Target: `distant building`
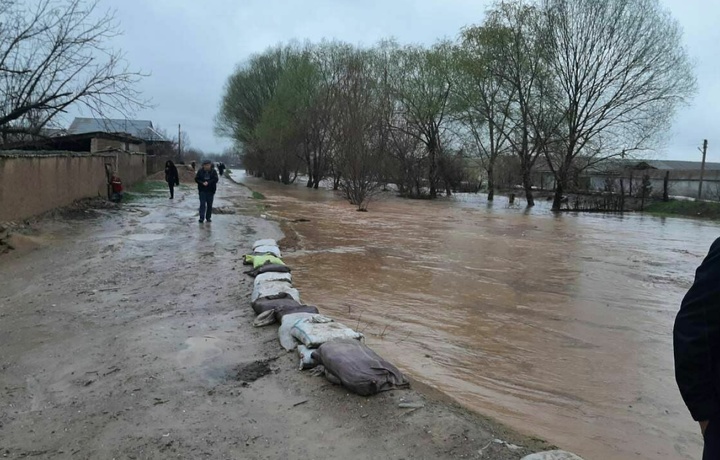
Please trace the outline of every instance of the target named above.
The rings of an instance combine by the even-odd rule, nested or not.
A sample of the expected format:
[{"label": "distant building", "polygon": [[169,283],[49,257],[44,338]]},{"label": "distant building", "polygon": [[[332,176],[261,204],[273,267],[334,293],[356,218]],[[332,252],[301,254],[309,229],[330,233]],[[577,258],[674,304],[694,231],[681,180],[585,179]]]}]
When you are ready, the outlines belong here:
[{"label": "distant building", "polygon": [[54,151],[77,152],[95,153],[113,150],[119,150],[134,153],[146,153],[146,146],[144,141],[126,134],[119,134],[100,132],[67,135],[56,135],[52,137],[39,137],[35,139],[4,145],[2,150],[45,151]]},{"label": "distant building", "polygon": [[81,118],[79,117],[74,119],[67,131],[67,135],[74,135],[95,133],[122,134],[127,135],[142,140],[145,145],[145,150],[148,155],[167,155],[172,154],[172,142],[155,129],[151,121],[147,120],[113,119],[91,118]]}]

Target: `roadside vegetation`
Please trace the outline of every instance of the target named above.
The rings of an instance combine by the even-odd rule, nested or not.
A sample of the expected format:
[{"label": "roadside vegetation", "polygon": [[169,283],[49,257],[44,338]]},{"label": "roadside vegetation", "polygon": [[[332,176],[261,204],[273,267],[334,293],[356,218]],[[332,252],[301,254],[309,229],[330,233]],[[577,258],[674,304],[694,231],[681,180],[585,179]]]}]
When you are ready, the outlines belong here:
[{"label": "roadside vegetation", "polygon": [[123,202],[128,203],[135,202],[143,198],[150,196],[165,196],[167,191],[167,184],[163,181],[146,180],[128,187],[123,196]]},{"label": "roadside vegetation", "polygon": [[[486,188],[492,201],[499,180],[521,185],[529,206],[535,205],[532,174],[539,159],[549,164],[556,188],[552,207],[558,211],[575,171],[612,158],[626,158],[652,149],[662,133],[667,131],[677,107],[687,102],[695,90],[695,79],[678,24],[657,0],[516,0],[495,3],[481,23],[462,28],[456,41],[439,41],[432,46],[404,45],[388,40],[366,48],[332,40],[309,44],[291,43],[273,47],[242,62],[228,79],[216,123],[216,133],[232,139],[243,154],[244,167],[256,176],[288,184],[304,175],[308,187],[317,188],[325,180],[342,192],[361,211],[388,184],[394,184],[402,197],[433,198],[463,188]],[[498,177],[501,166],[509,177]],[[488,179],[480,185],[480,172]]]},{"label": "roadside vegetation", "polygon": [[720,202],[696,201],[672,200],[667,202],[658,201],[651,204],[645,208],[645,212],[661,216],[677,216],[696,217],[716,220],[720,220]]}]

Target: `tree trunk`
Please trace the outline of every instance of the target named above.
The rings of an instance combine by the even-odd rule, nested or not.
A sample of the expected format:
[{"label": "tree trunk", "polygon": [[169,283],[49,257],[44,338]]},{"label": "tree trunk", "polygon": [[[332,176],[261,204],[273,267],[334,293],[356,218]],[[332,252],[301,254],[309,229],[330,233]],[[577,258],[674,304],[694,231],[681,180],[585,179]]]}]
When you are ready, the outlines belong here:
[{"label": "tree trunk", "polygon": [[556,180],[556,184],[553,201],[552,210],[555,211],[560,211],[562,206],[562,202],[564,190],[564,187],[561,181]]},{"label": "tree trunk", "polygon": [[663,184],[663,201],[665,202],[669,202],[669,176],[670,172],[666,171]]},{"label": "tree trunk", "polygon": [[532,207],[535,205],[533,193],[532,188],[532,183],[529,170],[523,171],[523,186],[525,190],[526,197],[527,203],[527,207]]},{"label": "tree trunk", "polygon": [[429,174],[428,174],[430,190],[430,198],[433,199],[437,198],[436,179],[437,172],[436,157],[436,149],[434,140],[433,139],[428,147],[429,155]]},{"label": "tree trunk", "polygon": [[487,170],[488,174],[488,201],[493,201],[494,199],[494,192],[495,194],[494,185],[494,169],[491,165]]},{"label": "tree trunk", "polygon": [[533,193],[532,189],[531,168],[530,160],[526,157],[521,158],[522,180],[522,184],[525,192],[527,203],[527,207],[532,207],[535,205]]}]

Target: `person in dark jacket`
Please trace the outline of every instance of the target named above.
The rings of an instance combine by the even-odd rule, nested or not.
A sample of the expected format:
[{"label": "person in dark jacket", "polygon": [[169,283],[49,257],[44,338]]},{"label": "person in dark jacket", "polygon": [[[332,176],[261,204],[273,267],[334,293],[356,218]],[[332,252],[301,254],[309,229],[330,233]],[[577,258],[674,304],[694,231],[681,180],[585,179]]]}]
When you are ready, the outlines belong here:
[{"label": "person in dark jacket", "polygon": [[179,185],[179,174],[177,168],[172,161],[168,160],[165,165],[165,179],[168,184],[169,189],[170,193],[170,199],[174,199],[174,187]]},{"label": "person in dark jacket", "polygon": [[712,245],[708,254],[696,272],[694,283],[683,299],[680,310],[675,321],[674,334],[675,375],[681,394],[694,420],[698,421],[705,440],[704,459],[720,459],[720,267],[720,237]]},{"label": "person in dark jacket", "polygon": [[199,215],[199,222],[202,223],[206,220],[211,223],[213,201],[219,179],[217,172],[213,167],[211,161],[205,160],[196,175],[195,180],[198,185],[198,189],[200,202]]},{"label": "person in dark jacket", "polygon": [[225,163],[220,162],[218,165],[218,167],[219,175],[222,177],[226,168],[224,164]]}]

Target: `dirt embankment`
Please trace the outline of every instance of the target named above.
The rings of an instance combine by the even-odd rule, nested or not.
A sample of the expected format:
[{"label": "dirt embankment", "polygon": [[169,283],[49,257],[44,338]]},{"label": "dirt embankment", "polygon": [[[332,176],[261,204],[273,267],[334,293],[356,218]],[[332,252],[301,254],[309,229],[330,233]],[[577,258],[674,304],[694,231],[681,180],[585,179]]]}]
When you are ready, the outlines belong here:
[{"label": "dirt embankment", "polygon": [[[256,216],[248,191],[223,179],[216,206],[237,211],[217,216],[212,225],[197,226],[194,192],[182,189],[173,201],[157,196],[77,219],[52,219],[37,226],[38,245],[32,250],[12,252],[0,258],[0,451],[4,458],[102,459],[233,458],[253,459],[300,458],[333,459],[434,459],[443,458],[515,459],[546,446],[451,404],[431,392],[399,391],[368,398],[354,396],[324,380],[298,371],[295,355],[280,351],[275,328],[253,329],[249,300],[251,282],[241,273],[240,257],[257,237],[282,237],[275,226]],[[398,408],[400,402],[417,402],[412,409]]]}]

